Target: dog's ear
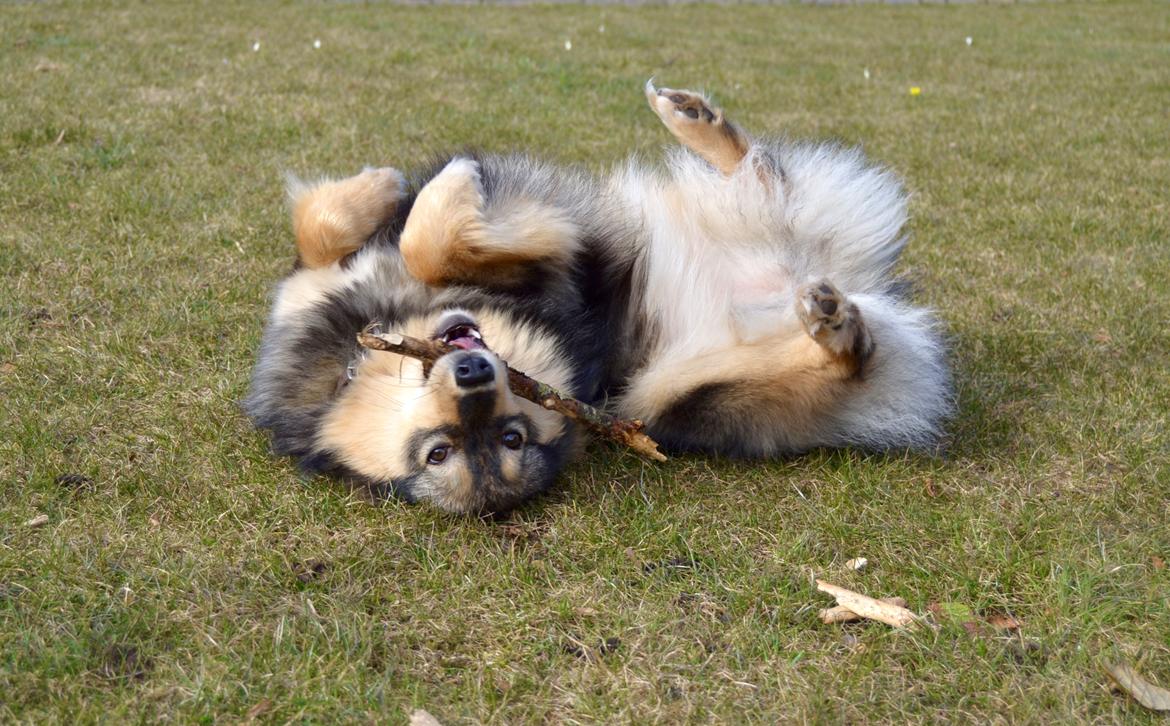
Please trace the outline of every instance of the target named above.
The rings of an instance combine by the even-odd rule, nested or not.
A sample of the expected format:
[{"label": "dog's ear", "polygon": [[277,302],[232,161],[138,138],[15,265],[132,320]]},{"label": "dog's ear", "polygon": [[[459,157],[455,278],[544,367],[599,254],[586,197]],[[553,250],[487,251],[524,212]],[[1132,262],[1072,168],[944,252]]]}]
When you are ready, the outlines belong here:
[{"label": "dog's ear", "polygon": [[348,179],[306,182],[291,174],[287,176],[286,184],[292,210],[292,218],[299,258],[303,266],[313,269],[327,266],[360,248],[371,235],[392,216],[405,193],[406,183],[401,173],[391,167],[368,169]]}]

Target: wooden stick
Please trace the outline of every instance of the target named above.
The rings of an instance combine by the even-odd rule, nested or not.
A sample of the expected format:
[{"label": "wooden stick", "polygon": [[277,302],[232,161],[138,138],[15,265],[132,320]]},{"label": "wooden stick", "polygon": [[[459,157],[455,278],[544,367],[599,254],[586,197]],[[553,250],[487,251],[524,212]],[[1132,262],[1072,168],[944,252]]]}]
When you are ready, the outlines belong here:
[{"label": "wooden stick", "polygon": [[[863,619],[862,616],[842,605],[839,605],[834,607],[820,610],[819,615],[824,623],[829,624],[844,623],[857,621]],[[889,598],[881,598],[880,602],[899,607],[906,608],[907,604],[906,600],[900,597],[893,597]]]},{"label": "wooden stick", "polygon": [[[579,422],[595,434],[628,447],[644,457],[657,461],[666,461],[667,457],[658,450],[658,444],[643,432],[644,424],[638,420],[619,419],[578,400],[564,396],[551,386],[540,382],[508,366],[509,387],[515,394]],[[364,332],[357,335],[358,344],[370,349],[394,353],[422,360],[426,369],[442,356],[459,349],[441,341],[419,339],[397,334],[374,334]]]},{"label": "wooden stick", "polygon": [[883,622],[897,628],[905,628],[915,624],[918,620],[917,616],[907,608],[881,601],[823,581],[818,579],[816,582],[818,590],[834,596],[840,605],[864,618]]},{"label": "wooden stick", "polygon": [[1103,666],[1106,672],[1116,683],[1123,690],[1145,708],[1162,712],[1170,712],[1170,691],[1152,684],[1127,664],[1122,662]]}]

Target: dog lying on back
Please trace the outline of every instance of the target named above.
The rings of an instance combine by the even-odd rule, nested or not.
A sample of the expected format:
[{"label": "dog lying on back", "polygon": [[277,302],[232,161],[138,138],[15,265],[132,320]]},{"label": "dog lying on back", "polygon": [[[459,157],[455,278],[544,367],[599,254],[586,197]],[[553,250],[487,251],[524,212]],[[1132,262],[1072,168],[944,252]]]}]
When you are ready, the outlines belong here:
[{"label": "dog lying on back", "polygon": [[[347,180],[292,185],[293,221],[299,257],[297,267],[277,288],[245,407],[257,426],[270,430],[276,452],[296,457],[308,472],[325,472],[460,513],[504,512],[549,486],[580,445],[572,422],[510,393],[504,362],[585,401],[604,404],[621,416],[641,419],[665,449],[765,458],[825,447],[853,446],[873,450],[930,447],[952,403],[944,350],[930,314],[909,304],[892,269],[904,245],[905,196],[890,173],[868,165],[860,153],[825,145],[784,143],[750,137],[698,94],[646,86],[649,105],[680,143],[661,171],[630,162],[602,178],[518,156],[458,156],[411,178],[389,168],[368,170]],[[412,336],[440,338],[458,348],[425,372],[418,360],[359,348],[354,336],[371,325]]]}]

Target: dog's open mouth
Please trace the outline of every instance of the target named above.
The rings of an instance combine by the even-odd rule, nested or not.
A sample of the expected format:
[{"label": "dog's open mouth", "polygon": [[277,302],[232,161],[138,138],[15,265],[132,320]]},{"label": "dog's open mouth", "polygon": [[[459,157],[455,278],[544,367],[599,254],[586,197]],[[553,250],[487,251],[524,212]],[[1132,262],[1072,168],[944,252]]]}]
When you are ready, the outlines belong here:
[{"label": "dog's open mouth", "polygon": [[444,315],[439,322],[439,332],[433,337],[436,339],[460,349],[466,350],[487,349],[486,345],[475,321],[470,316],[460,313]]}]

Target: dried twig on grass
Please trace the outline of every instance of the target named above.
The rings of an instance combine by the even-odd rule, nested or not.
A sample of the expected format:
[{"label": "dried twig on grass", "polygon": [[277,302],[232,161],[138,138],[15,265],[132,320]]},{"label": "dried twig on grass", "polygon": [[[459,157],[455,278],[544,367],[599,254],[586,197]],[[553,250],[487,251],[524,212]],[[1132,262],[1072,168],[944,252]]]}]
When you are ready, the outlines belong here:
[{"label": "dried twig on grass", "polygon": [[920,621],[916,615],[905,607],[872,598],[818,579],[816,583],[819,590],[835,597],[841,606],[863,618],[880,621],[898,628],[907,628]]},{"label": "dried twig on grass", "polygon": [[[657,443],[643,432],[644,425],[641,421],[620,419],[575,399],[564,396],[551,386],[540,382],[508,366],[509,387],[517,395],[581,423],[596,435],[626,446],[645,457],[657,461],[666,461],[667,457],[659,452]],[[414,338],[398,334],[382,334],[360,333],[356,339],[362,346],[375,350],[390,352],[422,360],[427,368],[443,355],[459,349],[441,341]]]},{"label": "dried twig on grass", "polygon": [[1164,712],[1170,711],[1170,690],[1156,686],[1145,679],[1126,663],[1115,663],[1104,667],[1106,672],[1116,683],[1123,690],[1135,699],[1139,704],[1148,709]]},{"label": "dried twig on grass", "polygon": [[[824,623],[829,624],[853,622],[863,619],[862,616],[842,604],[834,607],[820,610],[819,615]],[[880,602],[903,608],[907,607],[907,601],[901,597],[881,598]]]}]

